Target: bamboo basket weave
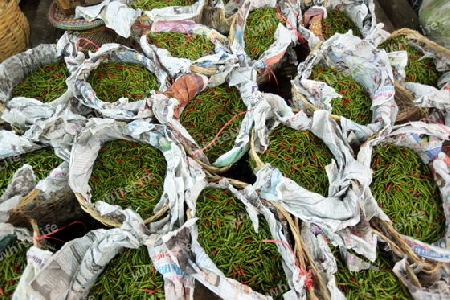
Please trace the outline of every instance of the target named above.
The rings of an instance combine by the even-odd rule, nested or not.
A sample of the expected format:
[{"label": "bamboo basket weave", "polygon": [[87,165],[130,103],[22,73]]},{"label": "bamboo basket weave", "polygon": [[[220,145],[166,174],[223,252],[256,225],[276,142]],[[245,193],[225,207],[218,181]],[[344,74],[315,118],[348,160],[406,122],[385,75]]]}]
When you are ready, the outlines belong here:
[{"label": "bamboo basket weave", "polygon": [[22,51],[27,47],[30,30],[28,20],[20,9],[17,0],[4,0],[0,2],[0,62],[4,61],[7,58]]}]

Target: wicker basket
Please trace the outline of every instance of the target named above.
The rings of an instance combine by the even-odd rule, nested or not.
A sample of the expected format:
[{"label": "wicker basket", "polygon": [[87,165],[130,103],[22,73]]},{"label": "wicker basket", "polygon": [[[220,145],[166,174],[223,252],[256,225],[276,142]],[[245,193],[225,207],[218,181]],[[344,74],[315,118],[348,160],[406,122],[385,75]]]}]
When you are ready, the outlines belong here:
[{"label": "wicker basket", "polygon": [[24,50],[28,45],[28,39],[30,34],[30,30],[28,20],[20,9],[17,0],[4,0],[0,2],[0,62],[4,61],[7,58]]}]

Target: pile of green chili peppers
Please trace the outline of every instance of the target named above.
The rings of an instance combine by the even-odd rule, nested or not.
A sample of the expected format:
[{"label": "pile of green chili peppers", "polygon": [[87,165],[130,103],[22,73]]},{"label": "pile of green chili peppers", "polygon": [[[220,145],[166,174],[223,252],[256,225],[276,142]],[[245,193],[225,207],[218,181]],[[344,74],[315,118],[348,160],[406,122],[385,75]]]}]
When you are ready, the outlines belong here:
[{"label": "pile of green chili peppers", "polygon": [[149,43],[154,45],[160,48],[167,49],[172,56],[186,58],[193,61],[205,56],[209,55],[214,54],[215,47],[213,43],[201,35],[195,34],[191,34],[175,32],[161,32],[159,33],[151,33],[148,35]]},{"label": "pile of green chili peppers", "polygon": [[149,94],[151,90],[158,90],[159,86],[156,75],[147,70],[144,66],[128,63],[109,62],[107,63],[102,63],[95,69],[91,73],[88,80],[96,94],[98,98],[105,102],[115,102],[122,97],[127,98],[131,101],[137,101]]},{"label": "pile of green chili peppers", "polygon": [[25,268],[27,263],[26,258],[26,253],[32,244],[27,242],[23,242],[16,240],[7,246],[0,254],[1,261],[0,276],[0,299],[10,299],[16,288],[19,282],[21,276]]},{"label": "pile of green chili peppers", "polygon": [[24,78],[23,81],[16,86],[13,91],[13,97],[21,97],[34,98],[42,102],[50,102],[58,98],[67,91],[66,80],[69,74],[69,72],[63,60],[57,62],[39,67],[39,68]]},{"label": "pile of green chili peppers", "polygon": [[362,37],[362,35],[359,29],[353,22],[346,14],[345,12],[338,10],[332,10],[327,12],[327,18],[323,19],[322,24],[322,31],[325,41],[337,33],[345,34],[348,30],[352,30],[353,35],[357,36]]},{"label": "pile of green chili peppers", "polygon": [[[281,126],[274,129],[269,136],[269,147],[260,157],[264,163],[269,163],[274,167],[278,168],[284,176],[293,180],[302,187],[312,192],[318,193],[324,196],[327,196],[329,184],[328,178],[324,167],[332,162],[333,156],[327,147],[320,138],[308,131],[299,131],[286,126]],[[254,162],[250,162],[254,167]]]},{"label": "pile of green chili peppers", "polygon": [[[213,140],[220,130],[228,121],[233,120],[222,132],[212,145],[204,151],[210,162],[214,162],[218,157],[232,149],[235,140],[239,132],[241,123],[245,115],[246,107],[240,96],[239,91],[234,87],[229,87],[227,84],[212,88],[207,88],[194,98],[190,100],[181,115],[180,122],[186,129],[200,147],[204,147],[213,141]],[[233,116],[236,119],[232,120]]]},{"label": "pile of green chili peppers", "polygon": [[311,79],[324,82],[336,90],[336,92],[343,96],[343,98],[333,98],[331,101],[332,109],[331,113],[335,115],[339,115],[363,125],[371,123],[372,117],[372,113],[371,109],[372,101],[369,95],[363,87],[350,76],[331,68],[319,65],[315,65],[312,70],[311,75]]},{"label": "pile of green chili peppers", "polygon": [[258,59],[262,53],[268,49],[274,42],[274,34],[280,22],[284,24],[285,22],[280,19],[276,8],[257,8],[250,12],[246,21],[244,33],[245,51],[250,58],[254,60]]},{"label": "pile of green chili peppers", "polygon": [[370,187],[373,195],[379,205],[392,221],[395,229],[402,234],[407,235],[427,243],[432,243],[443,237],[445,232],[445,219],[439,189],[428,166],[423,163],[418,155],[412,150],[406,147],[401,147],[391,144],[382,144],[374,148],[372,156],[373,181]]},{"label": "pile of green chili peppers", "polygon": [[350,300],[364,300],[368,299],[379,300],[390,300],[394,299],[401,300],[409,300],[411,297],[407,289],[404,285],[392,271],[395,264],[392,261],[387,252],[377,251],[377,259],[373,265],[379,268],[379,270],[373,270],[371,269],[357,272],[349,271],[344,260],[340,254],[338,248],[331,247],[336,259],[338,270],[335,274],[336,282],[338,287],[345,295]]},{"label": "pile of green chili peppers", "polygon": [[201,192],[197,201],[198,233],[199,242],[207,254],[221,271],[227,276],[249,286],[254,290],[263,294],[277,295],[275,299],[282,299],[282,295],[285,291],[272,292],[278,287],[286,285],[286,277],[282,265],[281,257],[275,244],[262,241],[273,239],[268,225],[264,218],[259,217],[259,232],[255,233],[252,223],[242,203],[234,197],[229,190],[213,189],[206,189]]},{"label": "pile of green chili peppers", "polygon": [[163,193],[163,185],[166,173],[167,165],[165,158],[159,150],[147,144],[138,143],[122,140],[116,140],[105,143],[102,147],[94,164],[89,184],[91,188],[92,197],[92,201],[97,201],[101,200],[113,205],[118,205],[125,209],[130,208],[134,210],[144,219],[151,217],[154,213],[153,209],[160,199]]},{"label": "pile of green chili peppers", "polygon": [[138,300],[142,299],[149,300],[160,300],[165,299],[164,290],[163,276],[156,271],[149,256],[146,245],[136,249],[126,249],[111,260],[90,291],[88,298],[94,296],[94,299],[120,299],[124,300],[133,299]]},{"label": "pile of green chili peppers", "polygon": [[161,8],[173,6],[188,6],[192,5],[194,1],[190,0],[136,0],[131,3],[131,7],[135,9],[140,9],[146,11],[153,10],[151,9],[157,8]]},{"label": "pile of green chili peppers", "polygon": [[425,55],[416,48],[410,44],[406,37],[401,36],[388,39],[388,40],[380,45],[379,48],[383,49],[387,52],[402,51],[406,51],[408,55],[408,62],[405,68],[406,77],[405,80],[407,82],[416,82],[431,86],[437,86],[437,81],[441,75],[437,70],[432,58],[421,58]]},{"label": "pile of green chili peppers", "polygon": [[0,196],[4,193],[8,185],[11,181],[15,172],[25,164],[31,165],[37,181],[46,178],[52,170],[58,166],[62,161],[54,152],[52,148],[44,148],[35,151],[18,156],[10,157],[0,161]]}]

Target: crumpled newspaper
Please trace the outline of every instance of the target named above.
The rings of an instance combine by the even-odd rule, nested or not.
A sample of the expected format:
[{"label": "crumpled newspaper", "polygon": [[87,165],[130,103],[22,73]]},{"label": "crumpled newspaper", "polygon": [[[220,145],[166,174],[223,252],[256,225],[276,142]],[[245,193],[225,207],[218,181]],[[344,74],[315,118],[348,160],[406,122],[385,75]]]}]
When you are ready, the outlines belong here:
[{"label": "crumpled newspaper", "polygon": [[414,95],[414,102],[417,106],[422,107],[436,108],[442,112],[444,118],[443,123],[448,126],[450,125],[450,114],[449,116],[450,108],[450,89],[445,88],[440,90],[435,87],[413,82],[404,83],[405,88],[412,92]]},{"label": "crumpled newspaper", "polygon": [[149,118],[153,115],[146,97],[136,102],[129,102],[129,98],[120,98],[115,102],[105,102],[98,98],[92,87],[87,81],[88,76],[92,70],[97,68],[101,63],[105,63],[112,61],[137,64],[143,66],[156,75],[159,83],[159,90],[165,90],[167,82],[167,73],[161,68],[158,62],[140,53],[125,46],[117,44],[104,44],[96,53],[90,53],[90,58],[83,62],[76,71],[70,75],[66,82],[76,98],[84,105],[93,109],[106,118],[125,119]]},{"label": "crumpled newspaper", "polygon": [[153,22],[160,21],[187,20],[195,19],[200,17],[203,9],[207,2],[206,0],[198,0],[200,1],[195,1],[192,5],[188,6],[173,6],[162,8],[155,8],[149,11],[145,11],[144,14],[148,16]]},{"label": "crumpled newspaper", "polygon": [[141,46],[145,55],[156,62],[159,62],[161,69],[166,70],[171,78],[176,78],[186,73],[193,72],[202,74],[208,76],[211,85],[218,86],[224,82],[231,71],[237,67],[236,58],[227,47],[228,39],[217,31],[206,26],[195,22],[191,20],[175,20],[171,21],[158,21],[152,24],[150,32],[178,32],[186,34],[197,34],[203,36],[215,45],[215,54],[205,56],[193,61],[186,58],[172,56],[168,50],[171,49],[162,49],[149,44],[147,37],[144,35],[138,40]]},{"label": "crumpled newspaper", "polygon": [[126,0],[104,0],[101,4],[86,6],[85,7],[81,6],[76,7],[75,12],[75,19],[83,18],[88,21],[91,21],[97,19],[102,19],[107,27],[112,29],[121,36],[128,38],[131,34],[131,27],[135,22],[136,19],[142,14],[142,10],[136,10],[128,6]]},{"label": "crumpled newspaper", "polygon": [[277,1],[269,0],[247,0],[239,6],[237,13],[236,21],[232,29],[232,39],[230,42],[230,48],[235,55],[239,58],[241,66],[252,66],[256,69],[263,69],[272,67],[282,59],[288,47],[292,42],[297,40],[297,37],[293,30],[287,28],[280,22],[277,29],[274,34],[275,42],[254,62],[250,59],[245,52],[245,47],[244,34],[246,25],[246,21],[250,12],[254,9],[268,7],[275,7]]},{"label": "crumpled newspaper", "polygon": [[16,208],[21,198],[27,195],[36,185],[36,178],[30,165],[25,165],[18,169],[13,176],[11,182],[3,194],[0,198],[0,239],[9,234],[14,234],[18,235],[19,239],[24,240],[32,241],[31,237],[32,235],[27,228],[17,228],[6,222],[9,218],[9,210]]},{"label": "crumpled newspaper", "polygon": [[375,5],[373,0],[364,1],[352,0],[325,0],[320,6],[314,1],[297,0],[301,3],[301,9],[297,11],[298,15],[298,22],[292,23],[297,25],[297,30],[307,41],[311,49],[315,48],[320,43],[320,39],[311,31],[303,26],[302,22],[303,16],[302,8],[305,12],[309,7],[316,6],[323,7],[329,10],[333,10],[338,9],[344,11],[361,32],[362,36],[376,46],[388,37],[389,33],[382,29],[384,26],[383,22],[376,24]]},{"label": "crumpled newspaper", "polygon": [[57,48],[55,44],[43,44],[10,57],[0,64],[0,102],[4,104],[11,100],[14,87],[20,83],[27,75],[34,71],[40,66],[52,63],[58,61],[59,59],[57,52]]},{"label": "crumpled newspaper", "polygon": [[[166,223],[161,225],[162,232],[172,229],[175,224],[184,223],[184,201],[185,195],[194,186],[201,183],[204,179],[200,176],[191,176],[191,168],[189,164],[184,150],[176,140],[173,133],[164,125],[151,123],[147,120],[136,120],[130,123],[119,122],[111,119],[101,119],[93,118],[88,121],[85,128],[78,136],[72,149],[70,161],[69,174],[69,183],[74,193],[79,194],[83,197],[86,202],[98,209],[100,205],[104,205],[104,201],[98,201],[99,199],[91,199],[90,188],[88,183],[95,159],[103,143],[111,140],[122,139],[134,141],[148,144],[156,148],[162,152],[167,162],[167,167],[166,176],[164,180],[164,192],[154,210],[156,213],[167,204],[170,206],[170,216]],[[95,204],[92,204],[91,200],[95,200]],[[115,213],[112,209],[111,213]]]},{"label": "crumpled newspaper", "polygon": [[[66,243],[59,251],[53,253],[32,247],[27,254],[29,263],[14,294],[14,299],[85,299],[96,280],[111,259],[123,248],[136,248],[146,245],[156,270],[163,275],[165,283],[165,294],[168,299],[192,299],[193,288],[194,284],[192,276],[184,276],[177,259],[170,258],[168,245],[174,253],[172,237],[184,228],[192,225],[195,220],[191,220],[172,232],[165,228],[157,221],[147,226],[139,215],[131,209],[125,209],[102,202],[95,207],[102,213],[114,213],[123,216],[124,220],[121,227],[107,230],[101,229],[91,231],[82,238],[78,238]],[[198,195],[205,185],[204,174],[200,166],[191,159],[186,158],[191,177],[185,172],[184,179],[170,182],[170,186],[183,184],[183,180],[189,188],[184,191],[187,195],[194,194]],[[62,164],[59,176],[41,181],[37,184],[45,193],[56,192],[67,187],[69,173],[67,163]],[[128,132],[128,138],[136,137],[149,130],[143,125],[139,127],[136,120],[133,133]],[[149,140],[160,137],[162,142],[161,132],[155,130]],[[100,127],[96,133],[100,134],[110,128]],[[180,209],[184,211],[183,197],[181,197]],[[91,128],[94,132],[97,125],[94,121]],[[181,239],[182,246],[186,245],[187,240]],[[176,144],[172,142],[170,147],[177,149]],[[172,209],[179,204],[171,203]],[[166,219],[162,222],[166,224],[171,221]],[[169,200],[179,201],[169,196]],[[179,154],[180,161],[185,161]],[[62,176],[63,170],[68,171]],[[186,298],[185,294],[191,297]]]},{"label": "crumpled newspaper", "polygon": [[[283,176],[279,170],[267,164],[256,172],[257,180],[252,186],[245,188],[259,192],[263,199],[277,202],[289,212],[303,221],[316,224],[333,244],[353,250],[374,262],[376,255],[376,236],[372,234],[368,221],[375,216],[388,221],[387,216],[379,209],[377,203],[365,193],[370,183],[371,173],[369,168],[363,165],[354,158],[352,150],[344,138],[340,128],[330,117],[327,111],[319,110],[315,111],[313,118],[308,123],[301,110],[296,116],[283,102],[279,101],[280,111],[284,113],[282,119],[275,115],[276,120],[273,126],[280,124],[299,130],[309,130],[321,139],[333,154],[334,158],[326,168],[330,186],[326,197],[306,190],[290,179]],[[265,135],[267,136],[273,128],[266,128]],[[266,148],[256,149],[256,151],[264,151]],[[304,122],[296,122],[301,119]]]},{"label": "crumpled newspaper", "polygon": [[16,156],[42,148],[43,146],[37,143],[35,143],[28,138],[24,136],[20,135],[13,131],[0,130],[0,143],[2,146],[0,149],[0,158],[1,160]]},{"label": "crumpled newspaper", "polygon": [[57,252],[51,255],[46,251],[36,251],[33,247],[27,254],[28,260],[34,259],[42,263],[28,265],[13,297],[15,299],[85,299],[90,289],[109,261],[124,247],[136,249],[143,244],[144,233],[148,233],[145,228],[143,221],[133,210],[121,210],[121,214],[126,217],[121,228],[115,228],[107,230],[101,229],[91,231],[84,236],[68,242]]},{"label": "crumpled newspaper", "polygon": [[[351,76],[364,87],[372,99],[372,124],[359,124],[340,115],[340,124],[347,140],[351,142],[360,142],[365,140],[373,134],[386,127],[394,124],[398,111],[394,98],[395,90],[392,69],[385,51],[376,49],[371,43],[349,34],[342,34],[338,33],[322,44],[320,48],[314,51],[305,62],[299,64],[299,74],[292,82],[292,89],[318,108],[331,110],[331,99],[337,95],[333,89],[325,84],[316,82],[308,79],[312,68],[318,62],[334,68],[339,72],[344,72]],[[302,100],[294,94],[294,107],[304,108]]]},{"label": "crumpled newspaper", "polygon": [[[441,193],[447,226],[445,235],[439,240],[430,245],[402,235],[402,237],[415,253],[424,258],[428,258],[443,262],[448,265],[450,262],[450,228],[447,223],[450,218],[449,192],[450,194],[450,172],[449,165],[450,159],[442,150],[443,142],[449,139],[450,132],[450,128],[440,124],[420,122],[412,122],[404,124],[393,126],[382,131],[363,145],[358,155],[358,160],[367,167],[370,167],[371,162],[372,148],[380,143],[389,143],[410,148],[417,153],[425,164],[431,163],[434,168],[434,176]],[[449,296],[450,291],[448,287],[448,267],[441,268],[442,276],[436,278],[430,283],[434,283],[433,287],[428,288],[422,287],[417,287],[415,280],[411,281],[410,275],[406,276],[405,273],[409,266],[405,266],[406,261],[402,260],[394,267],[394,271],[397,275],[406,285],[415,299],[444,299]],[[421,272],[418,268],[414,273]]]}]

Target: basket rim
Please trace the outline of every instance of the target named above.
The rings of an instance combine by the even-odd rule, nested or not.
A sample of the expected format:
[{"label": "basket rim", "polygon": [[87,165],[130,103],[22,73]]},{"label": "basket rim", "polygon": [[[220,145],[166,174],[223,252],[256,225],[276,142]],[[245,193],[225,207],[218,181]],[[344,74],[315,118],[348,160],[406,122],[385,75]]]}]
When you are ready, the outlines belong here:
[{"label": "basket rim", "polygon": [[69,30],[80,31],[95,28],[106,23],[102,20],[97,20],[89,21],[77,19],[77,20],[74,19],[75,15],[65,16],[59,9],[55,1],[50,6],[48,13],[48,20],[54,27],[65,30]]},{"label": "basket rim", "polygon": [[[88,203],[80,193],[74,193],[82,209],[92,217],[107,226],[112,227],[120,228],[123,224],[111,218],[106,217],[102,215],[93,207],[92,203]],[[144,224],[146,225],[155,221],[165,214],[170,208],[169,204],[165,204],[163,207],[152,216],[144,220]]]}]

